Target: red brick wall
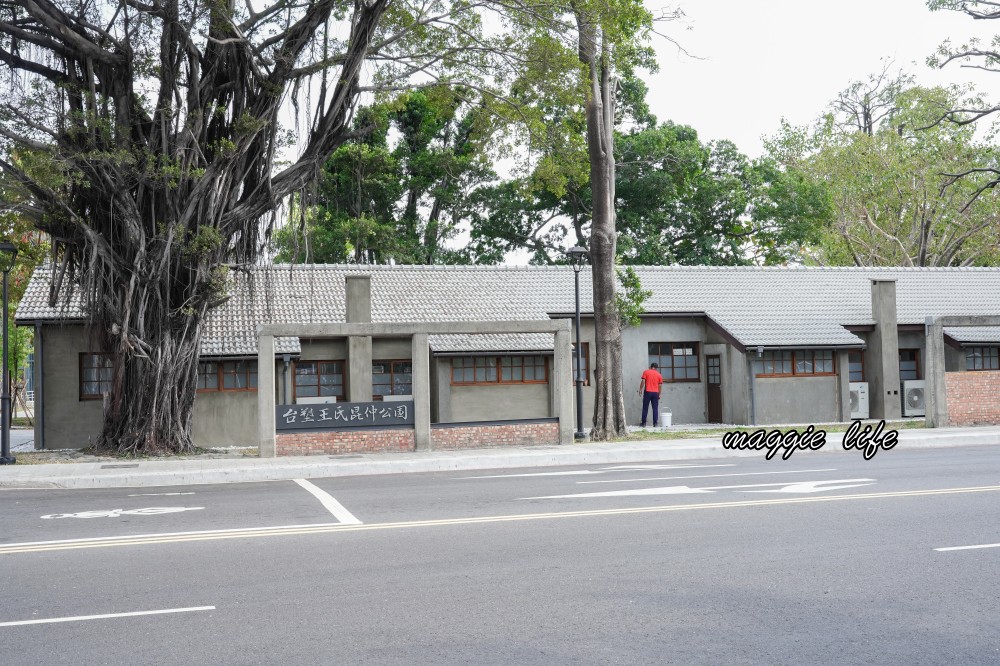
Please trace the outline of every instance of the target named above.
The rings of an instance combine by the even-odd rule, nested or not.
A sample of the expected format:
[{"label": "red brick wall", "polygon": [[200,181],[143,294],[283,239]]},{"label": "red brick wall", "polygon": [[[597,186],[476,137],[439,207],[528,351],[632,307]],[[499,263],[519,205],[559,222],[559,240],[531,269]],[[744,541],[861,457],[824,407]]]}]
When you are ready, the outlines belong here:
[{"label": "red brick wall", "polygon": [[949,372],[945,374],[948,415],[950,424],[959,426],[970,425],[1000,424],[1000,371],[968,371],[966,372]]},{"label": "red brick wall", "polygon": [[514,423],[487,425],[453,426],[446,427],[432,426],[432,445],[435,450],[444,450],[529,445],[559,444],[559,429],[558,422],[543,422],[541,423]]},{"label": "red brick wall", "polygon": [[358,452],[393,451],[413,451],[415,447],[414,440],[414,432],[412,428],[392,429],[277,433],[275,443],[277,456],[296,455],[329,454],[333,455]]},{"label": "red brick wall", "polygon": [[[415,449],[413,428],[343,431],[294,432],[277,433],[275,443],[277,456],[324,454],[333,455],[360,452],[395,451],[411,451]],[[432,447],[436,450],[447,450],[525,445],[558,444],[559,433],[557,421],[537,423],[514,423],[450,427],[432,426]]]}]

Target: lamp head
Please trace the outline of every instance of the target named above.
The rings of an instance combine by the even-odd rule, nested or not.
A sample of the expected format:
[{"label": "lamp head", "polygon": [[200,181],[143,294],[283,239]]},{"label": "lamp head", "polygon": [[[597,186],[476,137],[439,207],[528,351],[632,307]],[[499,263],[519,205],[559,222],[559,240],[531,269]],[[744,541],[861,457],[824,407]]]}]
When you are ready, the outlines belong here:
[{"label": "lamp head", "polygon": [[16,246],[9,242],[0,242],[0,271],[6,273],[13,269],[18,251]]},{"label": "lamp head", "polygon": [[588,250],[580,246],[575,246],[567,250],[566,253],[575,271],[579,272],[583,265],[588,262],[589,254]]}]

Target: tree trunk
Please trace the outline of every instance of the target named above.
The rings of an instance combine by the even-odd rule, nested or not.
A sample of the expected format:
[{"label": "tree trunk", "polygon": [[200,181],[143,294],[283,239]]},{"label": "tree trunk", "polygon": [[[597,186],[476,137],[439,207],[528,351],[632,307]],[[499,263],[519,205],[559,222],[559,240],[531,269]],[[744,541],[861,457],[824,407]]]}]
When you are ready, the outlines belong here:
[{"label": "tree trunk", "polygon": [[615,264],[616,252],[614,139],[613,135],[614,103],[609,54],[607,43],[599,43],[599,31],[583,12],[577,10],[576,15],[580,39],[579,54],[581,62],[588,68],[589,82],[586,104],[587,139],[593,200],[590,253],[592,270],[595,329],[595,400],[592,439],[600,441],[627,435],[623,394],[621,326],[616,306],[616,281]]}]

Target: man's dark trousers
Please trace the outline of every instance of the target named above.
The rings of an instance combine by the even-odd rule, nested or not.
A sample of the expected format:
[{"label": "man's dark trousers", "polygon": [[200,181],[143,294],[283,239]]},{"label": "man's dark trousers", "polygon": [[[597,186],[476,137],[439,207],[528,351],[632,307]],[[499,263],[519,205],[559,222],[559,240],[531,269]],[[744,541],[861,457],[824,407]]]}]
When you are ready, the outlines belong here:
[{"label": "man's dark trousers", "polygon": [[658,426],[659,406],[659,392],[649,391],[644,391],[641,424],[642,428],[646,426],[648,409],[651,403],[653,408],[652,421],[654,427]]}]

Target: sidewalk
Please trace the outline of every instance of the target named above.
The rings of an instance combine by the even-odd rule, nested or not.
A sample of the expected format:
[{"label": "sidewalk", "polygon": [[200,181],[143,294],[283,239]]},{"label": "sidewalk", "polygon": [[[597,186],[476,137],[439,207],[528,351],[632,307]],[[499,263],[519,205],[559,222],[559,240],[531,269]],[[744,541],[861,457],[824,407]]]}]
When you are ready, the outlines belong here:
[{"label": "sidewalk", "polygon": [[[335,456],[301,456],[266,459],[248,458],[119,461],[9,466],[0,467],[0,488],[98,488],[211,484],[346,476],[579,465],[645,463],[749,456],[763,459],[766,451],[736,451],[723,449],[720,436],[700,438],[611,443],[584,443],[560,446],[519,447],[421,452],[354,454]],[[899,431],[899,444],[891,451],[878,453],[883,456],[906,450],[1000,444],[1000,426],[968,428],[916,429]],[[797,460],[842,450],[842,433],[830,432],[824,447],[818,451],[796,451],[790,459]]]}]

